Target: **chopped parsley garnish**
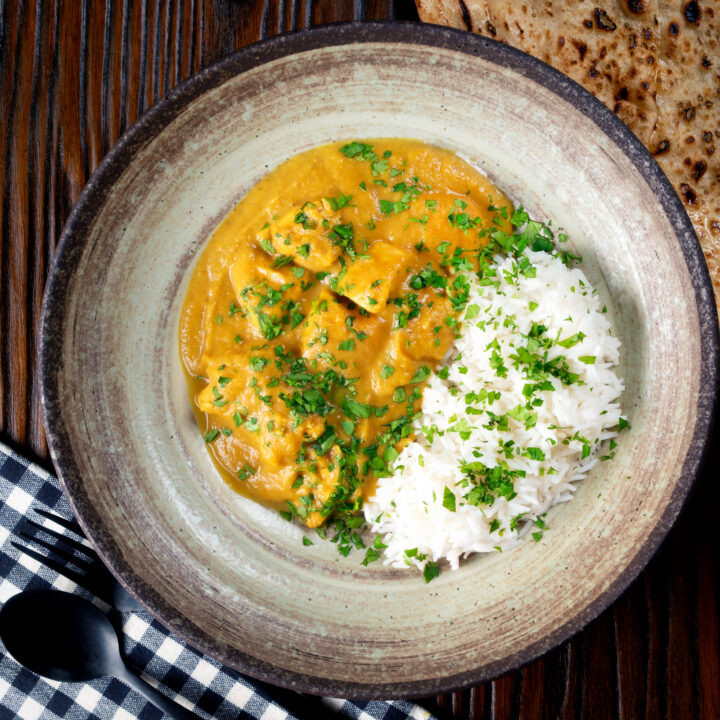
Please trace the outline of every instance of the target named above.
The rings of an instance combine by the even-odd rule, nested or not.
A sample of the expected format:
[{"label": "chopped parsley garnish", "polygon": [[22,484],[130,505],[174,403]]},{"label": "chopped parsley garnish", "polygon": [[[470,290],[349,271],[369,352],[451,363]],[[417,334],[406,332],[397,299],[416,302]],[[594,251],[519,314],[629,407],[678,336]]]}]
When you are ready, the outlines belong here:
[{"label": "chopped parsley garnish", "polygon": [[355,255],[355,250],[353,245],[354,233],[352,223],[348,223],[346,224],[335,224],[332,230],[327,237],[336,245],[340,247],[348,253],[351,257]]},{"label": "chopped parsley garnish", "polygon": [[249,363],[250,367],[255,371],[260,372],[268,365],[270,361],[266,358],[262,357],[249,357]]},{"label": "chopped parsley garnish", "polygon": [[326,199],[334,211],[350,206],[350,202],[352,199],[352,195],[345,196],[342,192],[339,192],[337,197],[330,197],[326,198]]},{"label": "chopped parsley garnish", "polygon": [[368,161],[376,161],[377,157],[373,150],[373,146],[371,145],[355,141],[354,141],[340,148],[340,152],[349,158],[358,158]]},{"label": "chopped parsley garnish", "polygon": [[537,414],[528,409],[527,406],[517,405],[517,406],[508,411],[507,415],[512,418],[521,423],[524,423],[526,430],[534,427],[537,421]]},{"label": "chopped parsley garnish", "polygon": [[440,575],[440,570],[439,565],[431,561],[427,561],[423,571],[423,576],[426,583],[430,583],[432,580]]},{"label": "chopped parsley garnish", "polygon": [[254,468],[250,465],[246,463],[239,471],[238,469],[237,475],[240,480],[245,480],[256,472]]},{"label": "chopped parsley garnish", "polygon": [[264,337],[271,340],[279,336],[282,332],[282,322],[278,318],[271,316],[266,313],[261,311],[257,311],[257,316],[260,329]]},{"label": "chopped parsley garnish", "polygon": [[465,501],[471,505],[483,505],[492,506],[498,496],[511,501],[516,495],[514,488],[514,482],[517,477],[525,477],[525,472],[521,470],[511,470],[504,461],[495,467],[488,467],[480,461],[460,464],[460,469],[471,486],[470,490],[465,497]]},{"label": "chopped parsley garnish", "polygon": [[413,289],[418,290],[424,287],[432,287],[438,289],[445,289],[447,286],[447,277],[439,273],[429,264],[417,274],[413,276],[410,281],[410,285]]},{"label": "chopped parsley garnish", "polygon": [[426,366],[422,366],[417,369],[411,380],[411,384],[420,383],[426,380],[430,376],[431,372],[430,368]]},{"label": "chopped parsley garnish", "polygon": [[446,486],[445,486],[443,494],[443,499],[442,503],[443,507],[451,512],[456,512],[456,497],[452,490]]},{"label": "chopped parsley garnish", "polygon": [[218,390],[217,386],[213,386],[212,391],[214,399],[213,400],[213,405],[217,407],[222,407],[227,405],[228,401],[223,398],[222,394]]},{"label": "chopped parsley garnish", "polygon": [[459,213],[451,212],[448,217],[451,227],[457,228],[467,233],[470,230],[475,228],[481,224],[481,219],[478,217],[471,218],[467,213],[463,212]]},{"label": "chopped parsley garnish", "polygon": [[383,379],[387,379],[393,375],[396,369],[392,366],[387,364],[383,364],[381,371],[381,376]]},{"label": "chopped parsley garnish", "polygon": [[582,341],[586,337],[584,333],[580,332],[576,334],[569,337],[564,340],[558,342],[558,345],[565,348],[570,348]]},{"label": "chopped parsley garnish", "polygon": [[361,403],[351,398],[346,398],[343,403],[343,410],[348,417],[358,419],[368,418],[375,414],[375,409],[372,405]]}]

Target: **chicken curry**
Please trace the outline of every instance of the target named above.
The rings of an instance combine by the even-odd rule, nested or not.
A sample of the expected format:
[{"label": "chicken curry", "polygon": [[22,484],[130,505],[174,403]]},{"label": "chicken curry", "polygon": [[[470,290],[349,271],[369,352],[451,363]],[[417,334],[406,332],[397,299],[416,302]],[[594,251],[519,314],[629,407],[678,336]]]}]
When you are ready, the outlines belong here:
[{"label": "chicken curry", "polygon": [[454,153],[414,140],[386,139],[331,143],[293,157],[262,179],[218,226],[195,266],[182,310],[179,332],[180,351],[199,423],[213,458],[233,488],[315,528],[331,517],[351,517],[373,489],[374,479],[388,473],[403,444],[411,437],[425,382],[440,363],[458,332],[458,316],[466,302],[469,284],[463,272],[476,270],[479,256],[495,228],[510,233],[510,202],[492,183]]}]

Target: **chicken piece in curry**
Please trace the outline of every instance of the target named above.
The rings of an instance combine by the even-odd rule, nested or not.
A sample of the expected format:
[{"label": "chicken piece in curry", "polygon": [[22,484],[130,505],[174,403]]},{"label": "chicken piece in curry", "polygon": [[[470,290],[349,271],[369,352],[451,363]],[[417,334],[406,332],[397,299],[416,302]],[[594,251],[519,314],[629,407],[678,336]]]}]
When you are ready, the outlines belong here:
[{"label": "chicken piece in curry", "polygon": [[196,264],[184,302],[180,324],[180,348],[197,416],[213,459],[233,488],[315,528],[332,518],[353,516],[373,491],[375,478],[388,474],[403,445],[413,436],[413,421],[420,408],[424,385],[453,343],[468,293],[467,274],[476,270],[479,255],[496,229],[510,233],[511,202],[486,178],[452,152],[412,140],[386,139],[327,144],[291,158],[262,179],[218,226]]}]

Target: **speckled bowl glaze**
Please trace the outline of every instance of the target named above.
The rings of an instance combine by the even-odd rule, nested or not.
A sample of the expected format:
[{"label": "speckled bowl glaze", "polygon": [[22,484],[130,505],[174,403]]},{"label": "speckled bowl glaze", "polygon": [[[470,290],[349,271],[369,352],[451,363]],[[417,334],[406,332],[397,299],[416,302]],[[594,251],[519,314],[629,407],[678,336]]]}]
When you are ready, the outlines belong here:
[{"label": "speckled bowl glaze", "polygon": [[[79,519],[110,568],[158,619],[193,645],[249,675],[308,692],[357,697],[415,696],[468,686],[529,661],[575,633],[615,599],[644,566],[678,514],[698,468],[711,421],[717,374],[717,317],[707,270],[693,230],[670,184],[642,146],[616,118],[579,86],[532,57],[484,38],[437,27],[402,24],[348,24],[273,39],[232,56],[190,79],[143,117],[108,155],[86,188],[65,229],[46,293],[41,340],[43,405],[52,457]],[[411,136],[460,151],[533,212],[564,228],[606,304],[623,342],[624,407],[633,429],[621,436],[614,461],[597,465],[571,502],[552,511],[544,539],[503,555],[477,556],[426,586],[420,575],[340,557],[330,542],[303,547],[299,528],[229,490],[215,472],[191,412],[177,349],[178,313],[194,260],[217,223],[268,170],[304,149],[340,138]]]}]

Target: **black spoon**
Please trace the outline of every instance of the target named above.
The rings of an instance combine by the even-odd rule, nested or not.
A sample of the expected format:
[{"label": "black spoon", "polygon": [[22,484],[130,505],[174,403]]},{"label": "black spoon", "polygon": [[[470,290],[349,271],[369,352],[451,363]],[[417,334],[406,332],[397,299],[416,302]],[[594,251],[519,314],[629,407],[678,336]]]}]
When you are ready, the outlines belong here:
[{"label": "black spoon", "polygon": [[0,636],[8,651],[19,663],[41,676],[59,681],[84,682],[107,676],[116,677],[137,691],[154,705],[177,720],[197,720],[197,716],[156,690],[131,672],[122,659],[117,635],[109,619],[89,601],[77,595],[50,589],[40,589],[22,592],[10,598],[0,610]]}]

